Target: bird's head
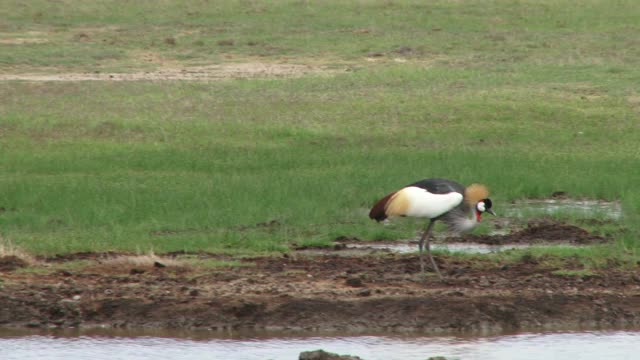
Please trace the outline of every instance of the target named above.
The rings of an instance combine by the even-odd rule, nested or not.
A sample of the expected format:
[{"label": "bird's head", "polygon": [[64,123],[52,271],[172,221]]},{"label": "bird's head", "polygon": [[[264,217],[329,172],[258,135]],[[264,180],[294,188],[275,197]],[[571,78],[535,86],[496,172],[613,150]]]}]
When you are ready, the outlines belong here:
[{"label": "bird's head", "polygon": [[488,198],[487,198],[480,200],[476,205],[476,213],[477,221],[481,221],[481,214],[486,212],[492,215],[496,216],[495,212],[491,209],[492,207],[492,201]]}]

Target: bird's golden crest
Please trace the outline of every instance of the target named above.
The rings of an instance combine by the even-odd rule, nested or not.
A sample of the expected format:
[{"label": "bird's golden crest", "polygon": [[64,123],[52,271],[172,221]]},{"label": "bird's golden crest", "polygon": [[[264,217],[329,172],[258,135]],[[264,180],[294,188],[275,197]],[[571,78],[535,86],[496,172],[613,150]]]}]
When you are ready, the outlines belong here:
[{"label": "bird's golden crest", "polygon": [[489,197],[489,192],[488,188],[484,185],[480,184],[470,184],[465,190],[465,197],[464,195],[465,200],[469,205],[473,207],[481,200],[485,199]]}]

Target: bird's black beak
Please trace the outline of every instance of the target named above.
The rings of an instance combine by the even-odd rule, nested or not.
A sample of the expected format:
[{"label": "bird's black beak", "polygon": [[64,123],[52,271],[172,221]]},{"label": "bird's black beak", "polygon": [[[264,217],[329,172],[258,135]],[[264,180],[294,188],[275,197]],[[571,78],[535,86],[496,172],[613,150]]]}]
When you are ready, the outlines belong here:
[{"label": "bird's black beak", "polygon": [[487,209],[486,212],[494,216],[498,216],[496,214],[493,210],[489,209]]}]

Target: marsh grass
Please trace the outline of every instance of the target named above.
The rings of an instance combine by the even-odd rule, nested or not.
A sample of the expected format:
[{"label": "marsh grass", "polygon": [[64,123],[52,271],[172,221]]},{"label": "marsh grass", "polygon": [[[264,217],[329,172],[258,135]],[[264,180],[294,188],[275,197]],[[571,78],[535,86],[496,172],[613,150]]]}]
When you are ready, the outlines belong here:
[{"label": "marsh grass", "polygon": [[[197,64],[217,62],[233,62],[248,58],[341,64],[361,62],[362,58],[378,54],[374,59],[385,61],[400,58],[447,67],[478,68],[504,66],[516,62],[537,65],[559,65],[606,64],[613,72],[624,71],[625,65],[635,62],[640,55],[634,28],[640,21],[637,2],[631,0],[571,2],[567,1],[518,2],[510,0],[469,1],[461,2],[441,0],[428,2],[408,0],[390,2],[383,0],[360,2],[326,1],[319,2],[293,1],[248,2],[240,0],[198,2],[156,1],[68,1],[63,4],[41,0],[25,2],[7,0],[0,13],[4,51],[0,51],[0,63],[14,67],[36,69],[43,66],[57,66],[69,69],[92,71],[96,69],[125,71],[179,64]],[[7,40],[13,38],[42,40],[18,45]]]},{"label": "marsh grass", "polygon": [[[370,205],[382,195],[423,177],[436,176],[453,178],[465,183],[481,181],[490,184],[499,210],[500,202],[515,198],[544,197],[557,190],[570,190],[573,195],[614,199],[639,175],[634,156],[627,151],[634,146],[633,124],[602,129],[606,114],[585,120],[579,112],[558,110],[562,115],[551,113],[550,126],[543,126],[545,120],[523,120],[516,109],[503,108],[512,113],[510,119],[494,120],[494,107],[466,109],[462,99],[454,110],[460,114],[449,120],[434,114],[423,98],[406,94],[408,83],[387,84],[399,74],[413,70],[396,68],[359,78],[357,88],[377,88],[386,84],[386,95],[363,95],[357,99],[342,99],[354,89],[329,86],[348,78],[280,80],[246,84],[176,84],[169,88],[153,84],[47,84],[56,95],[43,96],[43,85],[13,83],[2,85],[5,102],[4,142],[12,145],[2,153],[2,205],[8,209],[2,215],[6,231],[38,252],[124,249],[133,250],[139,245],[168,251],[197,249],[231,252],[247,247],[262,252],[285,251],[289,242],[327,243],[340,235],[369,239],[389,239],[412,236],[419,222],[401,221],[395,226],[376,226],[365,217]],[[576,136],[574,121],[591,134],[587,143]],[[432,83],[413,80],[410,92]],[[467,118],[487,119],[491,124],[468,124]],[[253,99],[251,108],[238,103],[237,99]],[[623,107],[609,110],[629,117]],[[314,103],[312,96],[330,99]],[[367,108],[368,102],[385,114]],[[470,94],[465,98],[471,102],[477,96]],[[128,100],[115,107],[120,97]]]},{"label": "marsh grass", "polygon": [[[537,246],[524,249],[514,249],[492,254],[483,255],[484,259],[489,259],[501,264],[505,264],[530,263],[549,268],[556,269],[561,272],[565,270],[588,271],[595,271],[599,269],[622,268],[629,269],[633,269],[637,267],[637,255],[632,253],[621,250],[619,246],[608,244],[576,247],[563,245]],[[466,256],[477,259],[478,255],[469,255],[459,254],[456,256]]]},{"label": "marsh grass", "polygon": [[[501,203],[516,199],[546,197],[555,191],[568,191],[570,196],[623,201],[625,234],[606,250],[607,256],[636,256],[639,242],[637,181],[640,177],[638,131],[637,81],[640,76],[638,55],[635,1],[589,1],[589,7],[566,1],[545,1],[539,4],[505,1],[455,2],[376,1],[350,4],[339,2],[217,2],[188,5],[177,2],[150,3],[70,2],[65,11],[51,2],[8,3],[2,25],[5,39],[38,30],[52,37],[49,42],[19,45],[0,44],[0,64],[7,69],[91,71],[108,67],[125,71],[138,68],[252,60],[331,63],[353,70],[328,76],[256,81],[234,80],[215,82],[1,82],[0,91],[0,229],[18,245],[36,254],[115,250],[193,251],[200,250],[233,254],[288,252],[292,244],[328,245],[340,235],[369,240],[411,238],[422,223],[407,219],[382,227],[366,217],[370,205],[384,194],[422,178],[439,177],[490,184],[498,213]],[[141,64],[139,52],[159,53],[161,61]],[[376,61],[364,61],[372,51],[385,54]],[[224,39],[232,39],[234,45],[217,45]],[[176,44],[164,40],[172,35]]]}]

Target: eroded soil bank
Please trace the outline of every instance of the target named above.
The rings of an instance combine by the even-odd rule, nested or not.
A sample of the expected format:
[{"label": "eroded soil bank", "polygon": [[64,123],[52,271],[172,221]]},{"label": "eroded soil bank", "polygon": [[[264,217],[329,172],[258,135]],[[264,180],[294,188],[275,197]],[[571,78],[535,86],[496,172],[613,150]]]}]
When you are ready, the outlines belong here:
[{"label": "eroded soil bank", "polygon": [[[488,332],[576,327],[590,328],[640,325],[640,275],[636,269],[604,269],[578,275],[566,273],[567,269],[582,269],[580,264],[569,259],[558,265],[524,257],[521,261],[507,265],[481,259],[469,260],[441,255],[436,258],[447,280],[441,282],[434,276],[420,276],[418,256],[388,253],[359,256],[338,255],[339,250],[329,250],[323,254],[312,256],[295,255],[241,259],[247,266],[204,268],[187,266],[143,265],[107,262],[117,254],[84,253],[46,259],[45,271],[26,271],[16,259],[3,258],[0,287],[0,326],[23,327],[74,327],[83,326],[150,327],[223,330],[242,329],[369,331],[419,331],[427,333],[460,332]],[[172,254],[174,262],[183,257],[224,260],[222,256],[211,254]],[[79,259],[90,263],[76,270],[54,270]]]}]

